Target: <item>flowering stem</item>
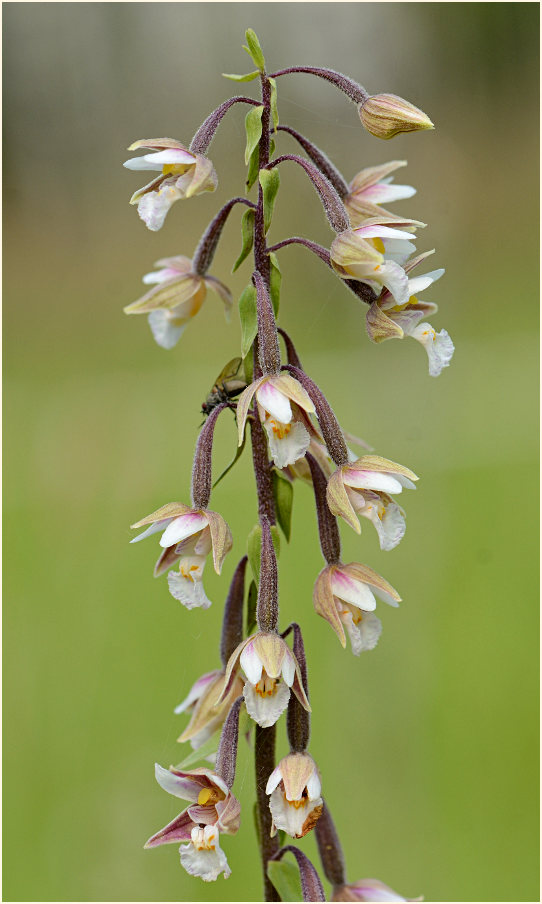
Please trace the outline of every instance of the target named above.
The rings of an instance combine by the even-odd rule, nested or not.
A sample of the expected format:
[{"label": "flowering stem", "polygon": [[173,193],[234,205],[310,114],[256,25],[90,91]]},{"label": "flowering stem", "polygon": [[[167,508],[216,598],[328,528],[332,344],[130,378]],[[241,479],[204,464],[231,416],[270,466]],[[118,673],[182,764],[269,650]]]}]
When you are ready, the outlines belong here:
[{"label": "flowering stem", "polygon": [[288,126],[279,125],[277,131],[282,131],[286,132],[296,139],[296,140],[305,151],[313,162],[332,184],[341,198],[344,198],[348,193],[348,186],[341,174],[325,154],[317,147],[300,133]]},{"label": "flowering stem", "polygon": [[327,503],[326,494],[327,481],[324,473],[315,458],[307,451],[306,456],[311,472],[317,515],[320,542],[322,553],[328,565],[337,564],[340,560],[341,548],[339,531],[336,518],[331,512]]},{"label": "flowering stem", "polygon": [[293,845],[287,845],[281,849],[273,859],[280,860],[284,854],[288,852],[294,855],[299,869],[303,899],[304,902],[322,902],[326,900],[324,890],[316,870],[311,862],[307,857],[300,849]]},{"label": "flowering stem", "polygon": [[255,730],[255,760],[256,792],[258,808],[258,831],[263,871],[265,901],[281,901],[279,896],[267,875],[267,862],[277,854],[279,848],[278,836],[271,837],[272,820],[266,788],[267,781],[275,766],[275,749],[276,725],[264,729],[256,723]]},{"label": "flowering stem", "polygon": [[261,519],[262,534],[260,564],[260,572],[256,612],[259,631],[270,633],[276,631],[279,610],[278,605],[278,578],[276,557],[273,544],[269,521],[265,515]]},{"label": "flowering stem", "polygon": [[346,94],[353,102],[357,104],[365,102],[369,96],[365,89],[353,80],[342,74],[330,69],[317,67],[309,67],[297,66],[275,71],[270,77],[275,78],[284,74],[297,73],[303,73],[312,74],[330,82]]},{"label": "flowering stem", "polygon": [[194,153],[205,154],[209,147],[219,124],[226,112],[236,103],[244,103],[255,106],[259,106],[259,102],[250,97],[240,96],[236,96],[229,99],[222,104],[211,113],[199,128],[193,137],[188,149]]},{"label": "flowering stem", "polygon": [[258,503],[258,512],[260,521],[266,516],[270,524],[275,524],[276,520],[271,468],[268,457],[265,436],[257,411],[255,411],[253,416],[250,420],[253,465],[257,491]]},{"label": "flowering stem", "polygon": [[337,832],[327,805],[324,800],[322,813],[316,825],[315,832],[324,874],[334,887],[346,885],[346,880],[344,856]]},{"label": "flowering stem", "polygon": [[203,234],[199,242],[194,255],[192,263],[194,272],[202,276],[206,273],[212,262],[221,233],[230,212],[235,205],[239,203],[252,208],[257,207],[254,203],[243,197],[236,197],[227,202],[216,215]]},{"label": "flowering stem", "polygon": [[279,373],[281,361],[276,323],[273,308],[267,287],[260,272],[256,271],[252,274],[252,279],[257,291],[258,348],[258,356],[263,375],[275,374]]},{"label": "flowering stem", "polygon": [[225,669],[230,657],[243,638],[243,611],[245,576],[246,566],[248,559],[245,555],[240,561],[233,576],[227,598],[225,603],[220,648],[220,654],[222,663]]},{"label": "flowering stem", "polygon": [[214,430],[219,414],[227,407],[227,403],[221,403],[210,414],[201,431],[196,446],[192,474],[192,504],[195,509],[203,509],[207,508],[210,498],[212,486],[212,450]]},{"label": "flowering stem", "polygon": [[[310,716],[293,693],[288,704],[287,719],[287,733],[290,746],[292,752],[304,752],[308,747],[310,735]],[[304,645],[300,626],[294,622],[289,625],[287,630],[281,634],[284,639],[292,630],[294,635],[293,646],[293,652],[300,668],[301,680],[307,699],[309,699],[307,666]]]},{"label": "flowering stem", "polygon": [[286,365],[283,369],[289,371],[302,385],[306,390],[314,405],[325,442],[331,457],[336,465],[340,467],[348,462],[348,452],[342,431],[330,405],[318,386],[301,370],[291,365]]},{"label": "flowering stem", "polygon": [[265,168],[271,169],[286,161],[293,161],[303,168],[311,180],[321,199],[328,221],[336,233],[340,233],[349,229],[349,221],[347,213],[340,197],[333,185],[314,164],[297,155],[281,155]]}]

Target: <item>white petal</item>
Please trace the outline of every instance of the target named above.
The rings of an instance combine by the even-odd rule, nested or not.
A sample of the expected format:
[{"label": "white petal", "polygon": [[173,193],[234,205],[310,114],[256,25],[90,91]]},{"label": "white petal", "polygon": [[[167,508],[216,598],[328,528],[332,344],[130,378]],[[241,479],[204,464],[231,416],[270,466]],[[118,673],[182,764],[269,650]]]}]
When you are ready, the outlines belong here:
[{"label": "white petal", "polygon": [[265,792],[269,796],[277,787],[282,778],[281,772],[279,767],[277,765],[269,777],[266,787]]},{"label": "white petal", "polygon": [[[169,590],[172,596],[183,604],[187,609],[200,608],[206,609],[211,606],[211,602],[206,596],[201,578],[201,572],[204,566],[201,566],[201,570],[198,576],[194,573],[191,577],[177,571],[170,571],[168,575],[168,582]],[[181,560],[181,566],[184,560],[187,568],[190,568],[194,560],[202,561],[200,557],[193,557],[193,559],[187,559]]]},{"label": "white petal", "polygon": [[385,253],[385,258],[395,262],[402,266],[405,264],[408,259],[416,250],[416,246],[412,242],[392,239],[384,239]]},{"label": "white petal", "polygon": [[198,512],[190,512],[179,516],[172,521],[166,529],[160,541],[160,545],[165,548],[176,544],[206,527],[208,523],[206,516]]},{"label": "white petal", "polygon": [[178,342],[186,327],[188,320],[184,323],[172,318],[170,312],[162,310],[156,310],[148,314],[148,322],[155,340],[159,346],[168,350],[174,347]]},{"label": "white petal", "polygon": [[161,172],[162,170],[162,165],[149,161],[145,155],[144,156],[131,158],[124,162],[123,166],[128,169],[134,171],[151,170]]},{"label": "white petal", "polygon": [[322,804],[321,797],[314,800],[303,802],[300,806],[296,807],[289,803],[286,799],[282,786],[271,793],[269,804],[275,826],[295,838],[303,835],[303,825],[314,808]]},{"label": "white petal", "polygon": [[443,267],[423,275],[409,279],[409,292],[411,296],[416,295],[427,288],[436,281],[441,278],[445,271]]},{"label": "white petal", "polygon": [[440,375],[442,369],[450,364],[455,348],[453,342],[446,330],[441,330],[438,334],[429,323],[420,323],[411,334],[413,338],[420,342],[425,347],[429,360],[429,374],[434,377]]},{"label": "white petal", "polygon": [[307,784],[307,789],[309,800],[314,801],[320,798],[321,792],[321,783],[317,768],[315,768],[313,772],[309,778]]},{"label": "white petal", "polygon": [[289,424],[293,416],[289,398],[281,392],[268,380],[263,382],[256,392],[256,397],[259,404],[274,418],[283,424]]},{"label": "white petal", "polygon": [[382,181],[366,188],[362,193],[363,198],[366,198],[377,204],[383,204],[405,199],[409,198],[416,194],[416,190],[413,186],[393,184],[386,181]]},{"label": "white petal", "polygon": [[182,198],[182,193],[177,190],[171,183],[164,182],[158,191],[151,191],[144,194],[138,202],[138,212],[140,217],[151,231],[157,231],[162,227],[166,216],[170,208],[174,202]]},{"label": "white petal", "polygon": [[295,661],[293,656],[289,651],[285,655],[282,666],[282,676],[287,685],[291,687],[293,684],[295,676]]},{"label": "white petal", "polygon": [[176,269],[166,267],[146,274],[142,278],[142,282],[145,284],[151,284],[160,283],[178,276],[180,271],[174,270]]},{"label": "white petal", "polygon": [[173,519],[164,519],[153,524],[146,528],[143,532],[139,534],[130,541],[130,543],[134,543],[146,538],[151,535],[164,529]]},{"label": "white petal", "polygon": [[373,225],[369,226],[361,226],[353,231],[363,239],[378,237],[385,239],[401,241],[416,238],[415,234],[407,232],[403,230],[387,227],[383,225]]},{"label": "white petal", "polygon": [[[231,875],[225,854],[219,845],[218,832],[214,826],[206,826],[206,829],[214,829],[216,833],[216,839],[213,850],[204,849],[198,850],[192,842],[180,846],[180,858],[182,866],[190,875],[199,877],[205,881],[215,881],[223,871],[225,879]],[[208,839],[212,843],[212,837]]]},{"label": "white petal", "polygon": [[201,786],[189,779],[175,775],[157,763],[155,765],[155,777],[160,787],[170,794],[186,801],[193,802],[197,801]]},{"label": "white petal", "polygon": [[399,895],[390,888],[377,880],[368,879],[358,881],[351,886],[356,896],[357,900],[369,902],[405,902],[409,900]]},{"label": "white petal", "polygon": [[161,151],[152,153],[145,156],[146,160],[154,164],[160,164],[160,166],[177,164],[190,165],[195,163],[195,156],[191,152],[180,149],[166,149]]},{"label": "white petal", "polygon": [[275,724],[282,713],[286,709],[290,695],[290,689],[284,681],[278,681],[274,695],[267,697],[262,697],[256,693],[251,683],[247,682],[244,687],[244,695],[246,707],[248,713],[254,721],[262,727],[269,727]]},{"label": "white petal", "polygon": [[342,622],[346,629],[350,639],[353,654],[356,656],[360,655],[362,649],[361,632],[358,626],[354,623],[352,614],[350,611],[341,613],[340,617]]},{"label": "white petal", "polygon": [[406,526],[404,515],[401,508],[396,503],[389,503],[382,508],[382,503],[378,499],[374,501],[369,500],[367,506],[359,513],[363,516],[366,517],[373,523],[378,535],[381,549],[385,551],[389,551],[397,546],[405,534]]},{"label": "white petal", "polygon": [[347,486],[361,489],[376,490],[386,492],[390,494],[402,492],[402,485],[397,475],[385,472],[348,468],[344,470],[344,481]]},{"label": "white petal", "polygon": [[376,601],[372,592],[366,584],[361,581],[354,579],[340,569],[336,569],[333,573],[332,582],[332,589],[333,595],[346,602],[366,611],[373,611],[376,607]]},{"label": "white petal", "polygon": [[250,641],[244,648],[240,657],[240,665],[251,684],[256,685],[261,678],[262,670],[262,664],[254,648],[253,644]]},{"label": "white petal", "polygon": [[267,418],[264,424],[268,437],[271,456],[277,468],[283,468],[294,463],[304,456],[310,444],[310,436],[304,425],[297,421],[290,424],[282,424]]},{"label": "white petal", "polygon": [[405,304],[409,299],[409,294],[408,277],[400,264],[391,260],[386,260],[384,264],[380,266],[377,276],[378,281],[382,283],[393,295],[398,305]]},{"label": "white petal", "polygon": [[174,710],[175,715],[183,712],[187,709],[201,697],[205,689],[217,676],[217,670],[202,676],[197,680],[191,688],[187,696]]},{"label": "white petal", "polygon": [[360,651],[366,651],[374,649],[378,642],[382,631],[382,624],[379,618],[373,613],[364,613],[361,620],[357,626],[359,630],[361,643]]}]

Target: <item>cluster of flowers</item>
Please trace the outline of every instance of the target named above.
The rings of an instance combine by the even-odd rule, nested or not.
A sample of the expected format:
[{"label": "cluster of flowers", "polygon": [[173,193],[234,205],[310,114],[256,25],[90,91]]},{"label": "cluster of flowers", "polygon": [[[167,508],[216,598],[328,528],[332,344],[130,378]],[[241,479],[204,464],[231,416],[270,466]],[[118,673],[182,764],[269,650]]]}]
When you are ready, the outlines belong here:
[{"label": "cluster of flowers", "polygon": [[[300,626],[293,624],[281,635],[278,631],[277,567],[272,535],[275,515],[271,485],[272,467],[288,481],[303,480],[313,486],[324,567],[316,579],[313,596],[315,611],[329,622],[344,648],[348,634],[354,655],[375,648],[383,628],[376,614],[377,599],[397,607],[400,594],[381,576],[364,563],[342,563],[338,517],[360,534],[360,516],[374,524],[382,551],[394,549],[405,535],[405,512],[395,499],[405,489],[414,489],[417,476],[409,468],[375,454],[355,455],[346,442],[362,443],[343,431],[321,390],[304,371],[292,341],[283,331],[288,364],[282,362],[269,281],[269,254],[295,241],[315,252],[367,306],[367,332],[374,342],[411,335],[426,348],[432,377],[449,364],[454,348],[446,330],[436,331],[423,319],[438,309],[417,297],[443,274],[442,268],[413,278],[410,274],[432,251],[413,257],[415,232],[425,224],[395,216],[381,205],[410,198],[416,190],[393,182],[393,174],[406,163],[399,161],[363,169],[349,184],[318,148],[290,127],[278,126],[271,90],[277,76],[297,71],[311,73],[335,83],[357,104],[362,124],[373,134],[388,139],[399,132],[433,128],[429,119],[419,110],[395,95],[368,95],[359,85],[331,70],[296,67],[267,76],[256,35],[249,31],[246,40],[258,70],[241,79],[261,78],[263,104],[239,96],[224,103],[201,126],[188,148],[173,139],[145,139],[130,146],[146,152],[125,162],[130,170],[153,170],[159,175],[132,196],[141,217],[151,231],[160,229],[173,202],[215,189],[218,177],[205,152],[223,115],[235,103],[244,102],[259,111],[261,126],[255,145],[260,173],[292,159],[308,173],[336,235],[329,250],[303,239],[288,239],[270,248],[265,241],[264,217],[273,208],[260,186],[258,205],[240,197],[226,203],[205,232],[192,259],[180,256],[161,259],[143,281],[153,288],[124,310],[128,313],[147,313],[154,338],[163,348],[172,348],[204,302],[207,288],[215,289],[229,313],[233,298],[224,284],[207,272],[228,214],[236,203],[244,203],[252,217],[255,266],[251,281],[257,317],[252,375],[238,382],[238,402],[220,393],[199,436],[194,461],[191,504],[171,502],[132,525],[143,530],[132,543],[159,532],[161,552],[154,570],[157,576],[167,572],[170,594],[188,608],[211,606],[203,586],[203,572],[209,555],[218,574],[234,540],[224,517],[209,508],[214,427],[219,414],[228,407],[236,409],[239,447],[244,447],[246,429],[250,425],[260,516],[260,559],[254,634],[243,637],[246,556],[238,563],[226,602],[220,651],[223,666],[201,676],[174,712],[192,715],[179,740],[199,750],[221,729],[221,737],[213,768],[156,767],[156,780],[165,791],[190,803],[187,809],[147,841],[147,847],[180,842],[181,863],[187,871],[208,881],[231,873],[219,837],[239,829],[240,805],[233,793],[241,703],[259,729],[270,729],[286,710],[290,752],[263,777],[268,817],[260,810],[260,824],[273,839],[279,830],[298,840],[315,827],[324,871],[333,887],[332,900],[407,901],[375,879],[348,884],[336,831],[322,796],[319,770],[307,750],[310,728],[307,668]],[[298,861],[305,900],[325,900],[316,870],[299,849],[271,847],[261,841],[264,862],[291,849]],[[305,150],[309,159],[290,155],[269,161],[269,117],[276,131],[290,132]],[[293,650],[284,639],[293,631]]]}]

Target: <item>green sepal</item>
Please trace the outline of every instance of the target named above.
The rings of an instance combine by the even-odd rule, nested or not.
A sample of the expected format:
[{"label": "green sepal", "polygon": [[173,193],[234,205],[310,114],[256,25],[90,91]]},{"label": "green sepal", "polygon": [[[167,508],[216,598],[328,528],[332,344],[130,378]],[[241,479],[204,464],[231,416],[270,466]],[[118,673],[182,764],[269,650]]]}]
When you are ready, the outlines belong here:
[{"label": "green sepal", "polygon": [[262,188],[263,197],[264,219],[264,229],[266,234],[270,226],[272,218],[274,206],[280,183],[280,177],[277,167],[270,170],[264,169],[259,171],[259,181]]},{"label": "green sepal", "polygon": [[222,73],[222,76],[233,81],[238,82],[249,82],[257,78],[260,74],[259,69],[254,71],[243,75],[236,74]]},{"label": "green sepal", "polygon": [[175,766],[176,769],[183,770],[192,765],[204,759],[211,754],[217,752],[221,734],[221,730],[218,730],[200,747],[196,750],[192,750],[190,754],[181,762]]},{"label": "green sepal", "polygon": [[280,472],[274,469],[272,476],[273,482],[273,490],[278,522],[287,541],[290,542],[293,500],[294,490],[293,483]]},{"label": "green sepal", "polygon": [[267,865],[267,875],[278,893],[282,902],[299,902],[303,901],[303,896],[298,865],[284,860],[277,861],[269,861]]},{"label": "green sepal", "polygon": [[255,212],[253,208],[248,208],[243,215],[241,224],[242,236],[242,250],[232,269],[232,274],[236,271],[246,258],[252,249],[254,240],[254,230]]},{"label": "green sepal", "polygon": [[234,466],[241,456],[244,450],[246,441],[246,434],[244,435],[242,444],[237,448],[234,458],[232,460],[215,481],[213,484],[213,489],[218,485]]},{"label": "green sepal", "polygon": [[246,185],[247,192],[249,191],[258,179],[259,167],[259,146],[257,146],[252,153],[248,166]]},{"label": "green sepal", "polygon": [[245,164],[248,164],[252,155],[260,140],[262,133],[262,114],[264,110],[264,106],[260,105],[250,109],[245,118],[245,127],[247,139],[245,154]]},{"label": "green sepal", "polygon": [[246,41],[248,46],[243,45],[243,47],[252,59],[254,63],[262,73],[265,69],[265,60],[259,41],[255,32],[249,28],[245,34]]},{"label": "green sepal", "polygon": [[273,125],[274,131],[276,131],[279,124],[279,117],[277,103],[277,88],[275,79],[269,78],[268,80],[270,84],[271,88],[270,104],[271,114]]},{"label": "green sepal", "polygon": [[270,295],[275,315],[278,318],[278,314],[280,302],[280,295],[282,275],[276,254],[273,252],[269,254],[271,266],[270,271]]},{"label": "green sepal", "polygon": [[247,599],[247,605],[246,626],[247,636],[251,636],[254,632],[257,625],[256,614],[257,592],[257,587],[254,581],[251,581],[249,588]]},{"label": "green sepal", "polygon": [[[260,524],[256,524],[249,533],[247,540],[247,554],[254,578],[257,584],[259,583],[261,547],[262,543],[262,530]],[[280,551],[280,535],[276,525],[271,525],[271,534],[275,553],[278,559]]]},{"label": "green sepal", "polygon": [[251,348],[258,331],[257,308],[257,293],[255,287],[249,284],[244,290],[239,300],[239,310],[241,325],[241,352],[244,359],[246,358]]}]

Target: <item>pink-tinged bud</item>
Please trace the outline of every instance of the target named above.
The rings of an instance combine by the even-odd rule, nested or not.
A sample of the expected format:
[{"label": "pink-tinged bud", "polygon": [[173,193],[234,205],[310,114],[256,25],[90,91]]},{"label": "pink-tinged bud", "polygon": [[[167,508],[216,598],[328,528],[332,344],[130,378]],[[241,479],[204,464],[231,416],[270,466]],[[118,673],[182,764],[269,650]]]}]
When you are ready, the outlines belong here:
[{"label": "pink-tinged bud", "polygon": [[226,671],[222,693],[218,705],[230,692],[232,682],[236,679],[239,665],[247,677],[243,691],[248,714],[263,728],[273,726],[287,706],[291,690],[308,713],[311,711],[303,686],[300,668],[296,658],[282,637],[272,632],[258,632],[242,642],[230,657]]},{"label": "pink-tinged bud", "polygon": [[295,838],[301,838],[314,828],[322,812],[323,806],[320,777],[315,762],[309,754],[299,752],[290,754],[281,760],[269,777],[265,791],[270,797],[270,808],[273,819],[273,834],[278,828]]},{"label": "pink-tinged bud", "polygon": [[406,132],[433,129],[434,125],[426,114],[412,104],[397,95],[389,94],[377,94],[370,97],[359,105],[358,109],[361,121],[364,127],[374,136],[383,139],[389,139],[401,132]]},{"label": "pink-tinged bud", "polygon": [[412,899],[408,899],[401,896],[386,885],[378,880],[374,879],[363,879],[350,884],[334,887],[331,901],[336,902],[353,902],[357,901],[366,902],[416,902],[423,901],[423,897]]}]

